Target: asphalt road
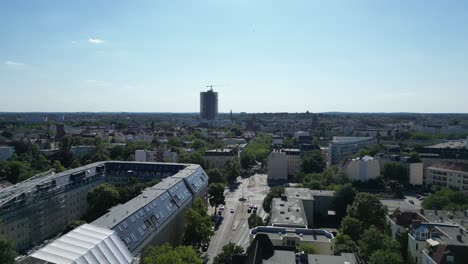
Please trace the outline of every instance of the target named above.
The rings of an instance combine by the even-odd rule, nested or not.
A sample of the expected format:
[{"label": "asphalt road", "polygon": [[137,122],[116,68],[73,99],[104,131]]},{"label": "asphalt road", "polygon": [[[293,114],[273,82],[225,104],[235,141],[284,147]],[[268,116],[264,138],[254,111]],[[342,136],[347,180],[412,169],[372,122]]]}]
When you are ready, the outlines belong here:
[{"label": "asphalt road", "polygon": [[[204,256],[208,259],[208,263],[212,263],[214,257],[220,253],[224,245],[231,242],[246,248],[249,246],[249,230],[247,220],[250,215],[247,211],[248,208],[251,203],[258,206],[257,214],[263,218],[264,218],[266,214],[262,207],[263,200],[269,190],[267,183],[267,175],[263,174],[257,174],[245,179],[238,178],[239,185],[232,193],[227,189],[225,193],[226,201],[225,209],[223,213],[224,218],[222,222],[212,238],[208,249]],[[238,200],[242,197],[246,199],[244,202]],[[210,214],[214,212],[214,208],[210,208]],[[234,213],[230,213],[231,209],[234,209]]]}]

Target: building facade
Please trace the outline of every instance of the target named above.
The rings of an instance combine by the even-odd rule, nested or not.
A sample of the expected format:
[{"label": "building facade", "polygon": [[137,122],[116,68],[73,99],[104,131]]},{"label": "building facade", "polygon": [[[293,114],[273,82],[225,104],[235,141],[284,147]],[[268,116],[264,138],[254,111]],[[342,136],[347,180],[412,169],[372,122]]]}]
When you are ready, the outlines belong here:
[{"label": "building facade", "polygon": [[0,146],[0,161],[4,161],[9,159],[15,152],[15,148],[11,146]]},{"label": "building facade", "polygon": [[380,177],[381,171],[379,161],[369,156],[363,156],[365,157],[352,159],[345,162],[343,167],[346,174],[351,181],[359,181],[363,182]]},{"label": "building facade", "polygon": [[[157,199],[164,199],[157,204],[161,206],[175,202],[166,212],[163,207],[164,225],[172,224],[180,226],[182,224],[179,212],[185,210],[189,200],[191,201],[197,196],[204,197],[208,184],[206,174],[199,165],[165,163],[115,162],[98,162],[56,174],[50,172],[38,175],[30,179],[0,191],[0,208],[1,232],[7,239],[11,240],[18,251],[23,251],[40,244],[46,239],[51,237],[64,230],[69,223],[82,217],[88,208],[86,199],[88,191],[92,188],[102,183],[107,182],[119,185],[127,184],[131,176],[143,181],[158,179],[164,179],[172,181],[172,186],[168,186],[164,181],[152,187],[154,191],[145,190],[147,198],[144,193],[129,201],[133,208],[124,210],[112,209],[111,212],[118,212],[106,227],[104,219],[99,221],[94,225],[116,230],[120,237],[122,234],[116,225],[124,221],[128,227],[136,222],[126,220],[131,215],[125,212],[144,210],[142,212],[146,218],[152,218],[149,211],[158,210],[149,205]],[[140,238],[138,244],[140,246],[148,243],[149,233],[146,233],[144,241]],[[131,242],[126,245],[133,253],[136,248],[137,242]],[[156,223],[150,222],[154,229],[151,233],[165,231],[156,227]],[[165,242],[170,242],[167,236],[161,236]],[[175,190],[184,190],[182,194]],[[152,201],[148,197],[153,197]],[[173,219],[176,223],[172,223]]]},{"label": "building facade", "polygon": [[285,152],[283,152],[280,150],[274,150],[269,154],[268,159],[268,180],[287,180],[288,178],[288,158]]},{"label": "building facade", "polygon": [[218,117],[218,93],[213,91],[211,88],[209,91],[203,92],[200,93],[200,118],[203,119],[210,120],[217,119]]},{"label": "building facade", "polygon": [[370,148],[377,144],[377,140],[372,137],[334,137],[333,140],[329,143],[330,157],[330,162],[333,164],[338,164],[345,159],[353,155],[363,148]]},{"label": "building facade", "polygon": [[468,164],[464,163],[454,162],[450,162],[447,161],[434,164],[431,166],[426,168],[426,173],[425,184],[429,186],[436,185],[440,186],[453,188],[457,189],[461,191],[468,196]]},{"label": "building facade", "polygon": [[228,161],[233,160],[238,158],[237,152],[232,149],[215,149],[213,150],[209,150],[205,151],[204,159],[205,159],[209,168],[215,168],[222,169]]}]

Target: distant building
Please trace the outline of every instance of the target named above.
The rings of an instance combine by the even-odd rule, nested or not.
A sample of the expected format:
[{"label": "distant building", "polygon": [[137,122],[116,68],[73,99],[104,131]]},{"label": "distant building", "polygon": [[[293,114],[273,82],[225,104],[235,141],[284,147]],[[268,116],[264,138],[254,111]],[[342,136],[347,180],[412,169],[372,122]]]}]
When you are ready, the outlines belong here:
[{"label": "distant building", "polygon": [[200,94],[200,115],[201,119],[211,120],[219,118],[218,117],[218,93],[213,91],[213,89],[211,89],[203,93],[202,91]]},{"label": "distant building", "polygon": [[417,163],[410,163],[408,164],[409,170],[409,183],[412,185],[416,185],[420,186],[424,184],[424,174],[423,163],[419,162]]},{"label": "distant building", "polygon": [[166,149],[157,149],[155,150],[135,150],[135,161],[144,162],[169,162],[173,163],[177,162],[178,156],[177,152],[173,152]]},{"label": "distant building", "polygon": [[65,131],[64,124],[57,124],[56,127],[55,139],[58,140],[59,140],[64,137],[66,133]]},{"label": "distant building", "polygon": [[444,162],[440,162],[432,165],[426,169],[426,173],[425,184],[429,186],[435,185],[440,186],[454,188],[463,191],[464,194],[468,196],[468,164],[464,163],[450,162],[446,161]]},{"label": "distant building", "polygon": [[78,156],[82,155],[86,155],[92,153],[96,148],[96,146],[95,146],[89,145],[91,146],[72,146],[71,149],[71,153],[75,154],[73,155],[78,155]]},{"label": "distant building", "polygon": [[272,140],[272,145],[279,146],[283,145],[284,139],[282,136],[274,136]]},{"label": "distant building", "polygon": [[11,146],[0,146],[0,161],[4,161],[9,159],[15,152],[15,148]]},{"label": "distant building", "polygon": [[334,137],[333,140],[329,144],[331,164],[338,164],[343,160],[357,153],[360,149],[365,148],[369,148],[377,144],[377,140],[372,137]]},{"label": "distant building", "polygon": [[298,138],[302,136],[306,136],[310,137],[310,133],[306,131],[296,131],[298,132],[294,132],[294,137],[298,139],[300,139]]},{"label": "distant building", "polygon": [[351,181],[359,181],[363,182],[380,177],[381,171],[379,161],[369,156],[365,156],[361,158],[356,158],[345,161],[343,168],[346,174]]},{"label": "distant building", "polygon": [[288,178],[288,158],[285,152],[283,152],[280,150],[275,150],[271,151],[268,157],[268,180],[287,180]]},{"label": "distant building", "polygon": [[205,151],[205,156],[204,154],[205,161],[206,161],[209,168],[218,168],[220,169],[224,167],[226,163],[230,160],[237,159],[238,156],[236,152],[232,149],[212,149],[214,150],[209,150]]}]

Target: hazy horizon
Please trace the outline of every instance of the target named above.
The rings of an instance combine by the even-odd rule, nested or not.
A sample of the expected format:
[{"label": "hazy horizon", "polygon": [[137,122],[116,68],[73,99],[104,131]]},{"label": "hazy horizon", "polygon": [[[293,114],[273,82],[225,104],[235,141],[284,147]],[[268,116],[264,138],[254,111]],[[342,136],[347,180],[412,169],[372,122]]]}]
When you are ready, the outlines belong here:
[{"label": "hazy horizon", "polygon": [[406,113],[468,113],[468,81],[468,15],[468,2],[412,1],[313,1],[289,1],[285,2],[253,1],[143,1],[127,2],[105,1],[84,1],[74,2],[33,0],[29,1],[4,1],[0,6],[0,22],[5,26],[0,28],[0,91],[2,100],[0,112],[36,112],[197,113],[199,109],[199,92],[207,90],[206,85],[224,85],[212,87],[219,93],[219,111],[224,112],[270,113],[289,112]]}]

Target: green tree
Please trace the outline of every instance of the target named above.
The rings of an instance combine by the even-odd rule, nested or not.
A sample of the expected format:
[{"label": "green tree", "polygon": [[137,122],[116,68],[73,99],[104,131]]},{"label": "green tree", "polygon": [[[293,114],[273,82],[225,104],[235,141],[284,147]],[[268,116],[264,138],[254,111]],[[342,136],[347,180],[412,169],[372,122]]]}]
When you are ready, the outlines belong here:
[{"label": "green tree", "polygon": [[225,245],[224,245],[222,249],[222,252],[215,257],[213,261],[213,264],[231,264],[232,262],[232,257],[235,255],[240,255],[244,254],[244,249],[240,246],[237,245],[233,243],[229,243]]},{"label": "green tree", "polygon": [[379,200],[376,195],[371,194],[367,193],[358,193],[355,198],[348,212],[349,216],[353,217],[361,221],[365,229],[373,225],[380,227],[384,226],[387,210],[382,204]]},{"label": "green tree", "polygon": [[206,147],[206,142],[203,140],[199,139],[195,139],[191,144],[191,147],[196,150],[198,150]]},{"label": "green tree", "polygon": [[358,247],[356,243],[347,235],[343,234],[338,234],[335,238],[335,247],[334,251],[335,255],[341,255],[341,253],[357,252],[358,251]]},{"label": "green tree", "polygon": [[232,183],[236,181],[237,177],[241,174],[240,167],[240,165],[237,159],[231,159],[225,164],[224,168],[224,172],[228,181],[228,182]]},{"label": "green tree", "polygon": [[192,207],[187,212],[187,218],[183,236],[183,244],[189,246],[196,248],[200,248],[204,244],[209,244],[210,238],[214,233],[211,228],[212,222],[210,217],[207,212],[207,208],[199,198],[197,198],[194,203]]},{"label": "green tree", "polygon": [[5,137],[6,138],[11,139],[13,137],[13,133],[9,131],[5,130],[3,132],[2,130],[1,136]]},{"label": "green tree", "polygon": [[119,203],[120,199],[119,193],[116,187],[110,184],[104,183],[95,187],[89,191],[87,195],[88,209],[85,219],[90,222],[102,215],[106,213],[108,209],[115,205]]},{"label": "green tree", "polygon": [[66,170],[67,169],[63,166],[59,160],[55,160],[53,164],[53,168],[55,172],[55,173],[59,173]]},{"label": "green tree", "polygon": [[306,254],[316,254],[317,252],[313,245],[306,243],[304,243],[297,246],[297,251],[300,252],[304,252]]},{"label": "green tree", "polygon": [[321,173],[324,169],[326,165],[326,164],[320,152],[320,151],[317,150],[310,153],[305,157],[303,159],[301,165],[301,171],[304,173]]},{"label": "green tree", "polygon": [[251,151],[242,151],[240,158],[241,167],[246,170],[255,165],[255,154]]},{"label": "green tree", "polygon": [[207,173],[209,180],[210,183],[226,183],[226,179],[224,175],[222,173],[218,168],[208,169]]},{"label": "green tree", "polygon": [[362,223],[358,220],[347,215],[344,219],[343,217],[340,228],[340,233],[347,235],[354,241],[358,241],[360,239],[362,232]]},{"label": "green tree", "polygon": [[281,196],[284,192],[284,187],[272,187],[269,192],[266,196],[263,202],[263,207],[265,211],[265,212],[269,213],[271,211],[271,207],[272,199],[281,197]]},{"label": "green tree", "polygon": [[402,256],[395,252],[388,250],[378,250],[372,254],[370,258],[368,263],[371,264],[404,264]]},{"label": "green tree", "polygon": [[248,219],[248,225],[250,229],[254,228],[258,226],[263,226],[264,224],[264,222],[262,218],[256,214],[251,214]]},{"label": "green tree", "polygon": [[175,137],[171,137],[168,141],[168,146],[173,147],[182,147],[182,142],[179,138]]},{"label": "green tree", "polygon": [[441,188],[441,189],[430,195],[424,199],[421,205],[425,209],[435,209],[454,210],[452,209],[461,210],[468,210],[468,199],[461,191],[457,191],[446,188]]},{"label": "green tree", "polygon": [[220,183],[211,183],[209,186],[209,199],[210,205],[215,207],[215,209],[216,209],[218,205],[226,203],[225,202],[225,198],[224,193],[225,187],[224,189],[224,184]]},{"label": "green tree", "polygon": [[9,264],[14,264],[15,262],[16,253],[13,246],[11,242],[2,236],[0,234],[0,263]]},{"label": "green tree", "polygon": [[0,176],[5,177],[8,182],[15,184],[19,181],[20,177],[24,175],[27,172],[28,168],[25,164],[19,161],[8,161],[4,163],[3,163],[2,167],[3,167],[0,171]]},{"label": "green tree", "polygon": [[403,185],[398,182],[394,180],[390,180],[385,182],[385,187],[387,192],[393,194],[394,197],[397,198],[403,198],[404,196],[404,191],[405,189]]},{"label": "green tree", "polygon": [[372,254],[378,250],[389,250],[393,252],[399,252],[399,244],[388,236],[383,234],[381,231],[374,227],[370,227],[369,229],[365,230],[362,236],[361,240],[358,241],[360,255],[366,259],[368,259]]},{"label": "green tree", "polygon": [[233,127],[232,129],[231,127],[231,131],[234,135],[235,136],[239,137],[243,135],[241,134],[243,134],[241,129],[237,127]]},{"label": "green tree", "polygon": [[144,264],[185,264],[189,263],[198,264],[202,264],[203,260],[199,257],[193,248],[189,246],[179,246],[174,248],[167,243],[159,246],[151,246],[145,251]]},{"label": "green tree", "polygon": [[405,262],[410,262],[408,261],[413,259],[412,258],[408,253],[408,236],[407,232],[402,232],[398,231],[395,235],[395,240],[399,243],[400,253],[403,259],[407,261]]},{"label": "green tree", "polygon": [[335,191],[334,196],[333,204],[336,211],[336,213],[338,217],[342,217],[346,215],[348,205],[352,204],[354,200],[356,195],[356,191],[354,187],[350,184],[344,184],[346,185],[341,186]]},{"label": "green tree", "polygon": [[405,166],[401,165],[400,163],[392,162],[390,163],[386,163],[384,166],[383,175],[386,180],[394,180],[402,184],[406,184],[407,183],[409,179],[407,174],[407,170]]}]

